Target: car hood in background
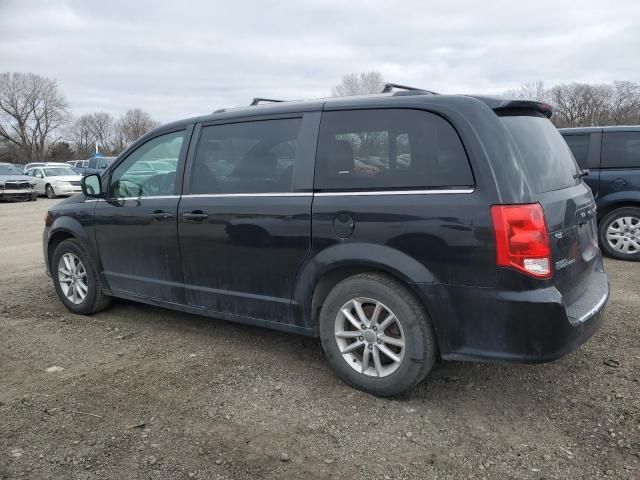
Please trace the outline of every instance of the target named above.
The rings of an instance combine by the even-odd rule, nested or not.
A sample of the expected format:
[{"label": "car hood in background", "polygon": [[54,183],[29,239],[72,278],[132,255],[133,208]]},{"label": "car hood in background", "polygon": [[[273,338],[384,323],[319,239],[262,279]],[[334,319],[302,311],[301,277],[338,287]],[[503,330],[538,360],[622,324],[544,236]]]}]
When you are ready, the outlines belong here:
[{"label": "car hood in background", "polygon": [[20,182],[29,181],[31,184],[34,181],[32,177],[25,175],[0,175],[0,181],[1,183],[14,181]]}]

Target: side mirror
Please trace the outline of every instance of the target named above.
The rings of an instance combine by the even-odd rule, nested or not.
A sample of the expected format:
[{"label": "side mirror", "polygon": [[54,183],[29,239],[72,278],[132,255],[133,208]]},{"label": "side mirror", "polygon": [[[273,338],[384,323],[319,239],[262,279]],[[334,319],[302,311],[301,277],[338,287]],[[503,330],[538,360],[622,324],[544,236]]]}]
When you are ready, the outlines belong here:
[{"label": "side mirror", "polygon": [[83,177],[81,181],[81,186],[83,194],[88,197],[93,198],[97,198],[102,197],[101,185],[100,176],[97,174],[94,174]]}]

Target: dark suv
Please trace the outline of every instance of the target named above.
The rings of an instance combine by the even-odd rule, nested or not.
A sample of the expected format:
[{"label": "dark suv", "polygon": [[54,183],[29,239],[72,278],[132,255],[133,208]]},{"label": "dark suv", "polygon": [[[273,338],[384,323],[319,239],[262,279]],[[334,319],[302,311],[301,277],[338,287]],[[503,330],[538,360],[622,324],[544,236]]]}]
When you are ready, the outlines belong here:
[{"label": "dark suv", "polygon": [[626,127],[610,127],[570,128],[560,130],[571,149],[581,169],[590,170],[585,180],[591,188],[598,207],[598,228],[600,245],[609,256],[624,260],[640,261],[640,126]]},{"label": "dark suv", "polygon": [[91,314],[107,307],[112,296],[198,314],[319,337],[329,362],[348,384],[376,395],[394,395],[412,388],[428,374],[438,357],[448,359],[544,362],[563,356],[588,339],[597,328],[610,291],[597,242],[594,199],[562,137],[548,119],[551,107],[543,103],[476,96],[439,95],[416,89],[369,96],[265,104],[227,110],[162,126],[130,146],[103,174],[83,178],[84,193],[55,205],[47,214],[43,251],[61,301],[74,313]]}]

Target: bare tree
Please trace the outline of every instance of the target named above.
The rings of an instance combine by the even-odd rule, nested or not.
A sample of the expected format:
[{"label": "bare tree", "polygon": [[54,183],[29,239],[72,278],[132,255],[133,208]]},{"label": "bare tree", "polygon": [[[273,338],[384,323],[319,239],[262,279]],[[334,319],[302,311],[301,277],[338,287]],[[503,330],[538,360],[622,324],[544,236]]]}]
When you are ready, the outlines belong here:
[{"label": "bare tree", "polygon": [[154,121],[148,113],[138,108],[127,110],[126,114],[119,119],[115,126],[114,137],[114,150],[120,151],[146,133],[158,126],[158,122]]},{"label": "bare tree", "polygon": [[34,160],[44,158],[50,145],[54,144],[58,139],[55,134],[65,122],[67,118],[67,103],[54,80],[31,73],[1,73],[0,78],[0,137],[14,146],[22,160]]},{"label": "bare tree", "polygon": [[581,83],[572,83],[570,84],[556,85],[550,91],[550,101],[554,107],[554,115],[553,120],[556,126],[563,127],[594,126],[608,124],[610,116],[609,105],[610,88],[606,85],[593,85]]},{"label": "bare tree", "polygon": [[534,81],[530,81],[523,84],[518,89],[510,89],[505,92],[505,96],[521,98],[532,99],[538,101],[548,101],[548,96],[549,92],[545,88],[543,80],[536,80]]},{"label": "bare tree", "polygon": [[611,103],[611,123],[618,125],[623,124],[636,124],[640,123],[640,86],[636,83],[625,81],[615,81],[612,86]]},{"label": "bare tree", "polygon": [[615,81],[611,84],[599,84],[573,83],[556,85],[549,89],[545,89],[543,81],[527,82],[518,89],[507,90],[504,95],[521,98],[527,98],[550,103],[554,108],[552,122],[559,127],[601,126],[640,123],[640,86],[632,82]]},{"label": "bare tree", "polygon": [[91,125],[92,119],[92,114],[84,114],[73,121],[67,130],[66,137],[74,146],[76,154],[82,157],[90,156],[93,151],[94,145],[96,141]]},{"label": "bare tree", "polygon": [[88,119],[88,127],[93,139],[93,141],[98,143],[98,147],[106,154],[111,154],[114,146],[116,121],[114,119],[108,112],[93,112]]},{"label": "bare tree", "polygon": [[364,95],[381,93],[385,83],[382,74],[376,71],[372,71],[368,72],[346,74],[342,77],[341,84],[332,88],[332,96],[343,96]]}]

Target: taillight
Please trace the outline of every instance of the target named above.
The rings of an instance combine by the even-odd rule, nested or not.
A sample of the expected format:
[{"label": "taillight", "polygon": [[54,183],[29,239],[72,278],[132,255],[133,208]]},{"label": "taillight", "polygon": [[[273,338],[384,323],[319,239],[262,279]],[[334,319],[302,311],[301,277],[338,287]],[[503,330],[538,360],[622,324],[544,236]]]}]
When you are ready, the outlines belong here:
[{"label": "taillight", "polygon": [[495,205],[491,207],[491,213],[496,244],[496,258],[498,266],[510,267],[536,278],[548,279],[552,277],[549,240],[543,210],[539,203],[533,204],[509,205]]}]

